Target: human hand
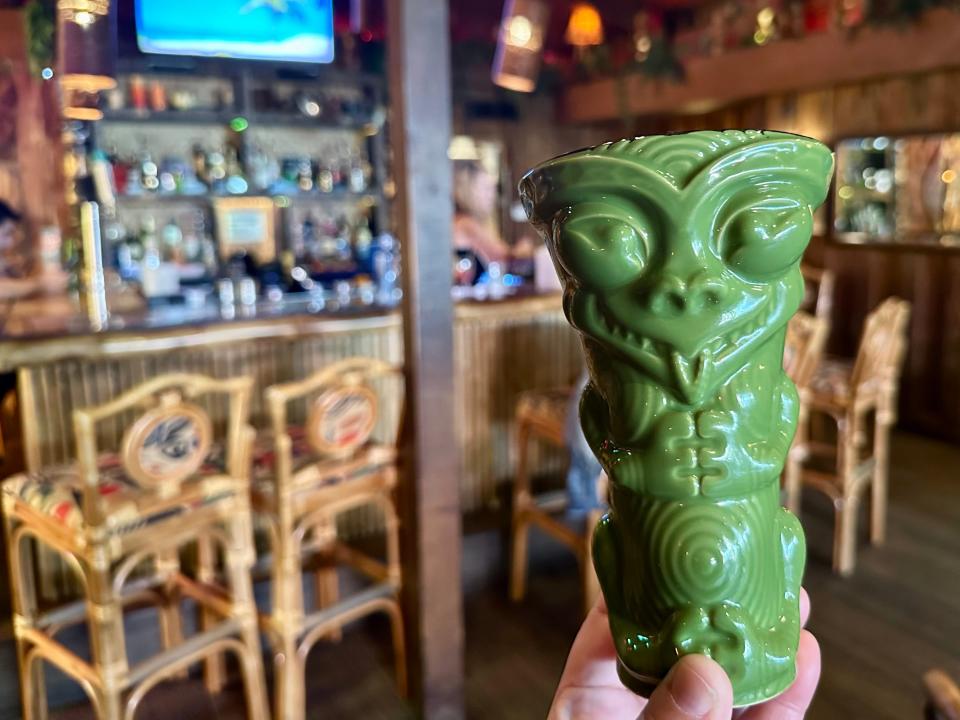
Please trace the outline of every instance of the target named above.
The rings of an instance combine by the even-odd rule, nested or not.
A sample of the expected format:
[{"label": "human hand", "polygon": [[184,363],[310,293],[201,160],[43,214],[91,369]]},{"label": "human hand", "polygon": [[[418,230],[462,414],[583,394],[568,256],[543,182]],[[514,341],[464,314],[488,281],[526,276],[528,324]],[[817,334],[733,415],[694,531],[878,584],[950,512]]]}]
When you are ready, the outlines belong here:
[{"label": "human hand", "polygon": [[[647,700],[636,695],[622,685],[616,672],[616,652],[610,632],[607,610],[602,596],[584,622],[573,645],[547,720],[727,720],[733,717],[743,720],[802,720],[813,697],[820,675],[820,649],[814,636],[807,630],[801,631],[797,660],[797,676],[793,684],[780,695],[766,702],[736,711],[732,710],[732,689],[728,678],[719,664],[702,655],[689,655],[680,659]],[[807,592],[800,590],[801,621],[804,625],[811,611]]]}]

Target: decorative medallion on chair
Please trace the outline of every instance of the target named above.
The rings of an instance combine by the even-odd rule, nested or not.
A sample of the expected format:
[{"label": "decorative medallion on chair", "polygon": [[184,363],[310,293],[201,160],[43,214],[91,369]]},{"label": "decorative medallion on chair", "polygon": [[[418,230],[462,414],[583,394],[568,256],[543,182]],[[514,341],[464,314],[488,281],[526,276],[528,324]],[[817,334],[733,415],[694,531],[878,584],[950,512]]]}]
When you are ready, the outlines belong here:
[{"label": "decorative medallion on chair", "polygon": [[377,418],[377,397],[370,388],[363,386],[342,386],[324,391],[314,402],[306,423],[306,435],[312,447],[321,454],[345,454],[363,445],[372,434]]},{"label": "decorative medallion on chair", "polygon": [[121,452],[122,464],[131,477],[146,485],[177,484],[199,471],[211,449],[212,428],[209,418],[203,410],[195,405],[182,403],[166,403],[145,413],[130,427],[124,438]]}]

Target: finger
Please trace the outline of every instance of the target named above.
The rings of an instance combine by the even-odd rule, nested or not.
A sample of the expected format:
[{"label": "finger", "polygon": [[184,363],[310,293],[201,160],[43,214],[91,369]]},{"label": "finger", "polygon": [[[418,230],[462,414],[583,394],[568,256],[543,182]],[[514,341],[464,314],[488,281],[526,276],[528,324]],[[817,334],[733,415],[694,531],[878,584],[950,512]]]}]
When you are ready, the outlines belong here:
[{"label": "finger", "polygon": [[606,687],[599,688],[566,686],[556,697],[548,715],[548,720],[596,720],[603,718],[629,720],[638,716],[646,701],[622,686],[618,688]]},{"label": "finger", "polygon": [[719,664],[705,656],[689,655],[683,657],[675,664],[661,684],[654,690],[646,707],[638,720],[728,720],[732,715],[732,689],[729,679]]},{"label": "finger", "polygon": [[805,626],[809,618],[811,611],[811,604],[809,596],[807,592],[804,588],[801,588],[800,593],[800,598],[799,602],[800,606],[800,610],[801,626]]},{"label": "finger", "polygon": [[578,687],[610,687],[621,689],[622,685],[616,672],[616,652],[609,625],[609,617],[601,598],[586,618],[572,646],[560,684],[559,691],[568,685]]},{"label": "finger", "polygon": [[603,717],[618,718],[635,718],[647,702],[625,688],[620,681],[616,669],[616,651],[609,627],[609,620],[605,604],[601,598],[586,618],[574,642],[553,703],[548,716],[549,720],[592,720]]},{"label": "finger", "polygon": [[751,708],[742,716],[742,720],[802,720],[814,696],[821,670],[821,659],[819,646],[814,636],[804,629],[801,633],[797,657],[797,676],[792,685],[779,696],[761,705]]}]

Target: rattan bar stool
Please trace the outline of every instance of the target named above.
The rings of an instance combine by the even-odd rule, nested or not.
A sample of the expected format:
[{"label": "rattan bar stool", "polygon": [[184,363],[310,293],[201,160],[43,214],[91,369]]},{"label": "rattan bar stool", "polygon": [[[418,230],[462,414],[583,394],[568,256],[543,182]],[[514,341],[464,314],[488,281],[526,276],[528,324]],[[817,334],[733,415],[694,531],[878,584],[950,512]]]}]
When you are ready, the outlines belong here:
[{"label": "rattan bar stool", "polygon": [[[266,720],[268,712],[250,571],[254,558],[249,497],[249,470],[253,433],[247,422],[251,385],[249,378],[218,380],[195,374],[173,374],[155,378],[98,407],[76,410],[73,417],[78,454],[78,464],[10,478],[2,488],[14,610],[14,626],[25,720],[43,720],[47,714],[42,662],[53,664],[84,687],[100,720],[132,720],[143,697],[161,681],[182,673],[191,665],[230,652],[239,659],[250,720]],[[84,599],[44,612],[39,611],[28,538],[59,553],[81,581]],[[129,662],[123,622],[124,610],[144,604],[159,605],[162,651],[134,665]],[[180,567],[179,550],[197,541],[212,564],[211,548],[222,549],[223,584],[188,576]],[[92,659],[88,662],[58,641],[57,633],[66,626],[87,621]],[[188,598],[204,609],[207,621],[196,634],[184,639],[181,627],[181,599]],[[226,407],[226,422],[213,424],[203,405]],[[118,448],[103,452],[111,429],[126,428]]]},{"label": "rattan bar stool", "polygon": [[[299,720],[305,717],[305,661],[312,646],[323,637],[336,638],[344,624],[373,613],[385,612],[391,623],[399,692],[405,694],[407,680],[403,623],[400,606],[401,567],[398,518],[393,495],[397,480],[397,424],[380,418],[381,399],[394,388],[402,393],[402,376],[398,368],[376,359],[354,358],[338,362],[301,381],[271,386],[265,393],[272,426],[270,443],[254,462],[253,507],[268,527],[271,550],[271,610],[261,616],[261,625],[273,644],[276,682],[274,719]],[[385,519],[386,557],[383,561],[342,542],[337,535],[337,516],[361,506],[377,506]],[[344,565],[353,567],[373,582],[365,588],[341,599],[336,567]],[[310,612],[304,607],[303,572],[314,572],[317,604]],[[298,413],[307,419],[303,425],[290,424]],[[374,441],[375,436],[390,438],[383,442]],[[380,432],[386,424],[394,427]]]},{"label": "rattan bar stool", "polygon": [[[571,550],[579,561],[582,577],[584,608],[589,611],[600,590],[592,562],[591,547],[593,532],[604,512],[598,509],[589,511],[585,516],[582,528],[572,527],[559,516],[567,507],[565,493],[546,493],[534,495],[531,489],[529,471],[529,448],[531,439],[539,439],[561,449],[566,446],[564,431],[568,407],[572,389],[560,389],[524,392],[519,398],[515,415],[517,428],[516,442],[517,464],[513,490],[511,540],[510,597],[515,602],[522,600],[526,593],[528,538],[531,526],[539,528]],[[599,478],[598,483],[602,486],[605,478]],[[605,497],[605,492],[601,489],[597,493]]]},{"label": "rattan bar stool", "polygon": [[[786,475],[787,507],[797,515],[799,511],[802,484],[807,484],[831,497],[835,507],[834,572],[849,576],[855,565],[857,515],[861,496],[867,487],[871,487],[871,516],[870,539],[873,544],[882,544],[886,534],[890,431],[896,420],[898,385],[906,351],[910,303],[893,297],[884,301],[867,317],[855,362],[851,365],[835,361],[824,361],[813,375],[805,405],[808,411],[788,458]],[[811,413],[824,413],[836,423],[836,444],[829,444],[810,437],[809,426]],[[873,420],[872,448],[868,447],[868,420]]]}]

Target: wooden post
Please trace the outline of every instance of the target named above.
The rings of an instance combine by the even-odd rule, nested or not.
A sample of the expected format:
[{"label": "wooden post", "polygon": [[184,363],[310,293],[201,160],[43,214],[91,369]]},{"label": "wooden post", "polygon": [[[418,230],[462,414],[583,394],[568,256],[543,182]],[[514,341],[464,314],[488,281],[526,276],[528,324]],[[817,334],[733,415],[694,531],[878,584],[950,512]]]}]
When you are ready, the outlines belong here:
[{"label": "wooden post", "polygon": [[448,0],[388,0],[388,30],[393,174],[398,190],[395,203],[402,251],[404,342],[407,403],[404,432],[404,476],[400,485],[403,540],[403,582],[405,614],[410,632],[411,688],[423,718],[453,720],[465,717],[463,694],[463,629],[460,561],[461,535],[458,456],[453,413],[453,307],[451,297],[452,172],[447,155],[451,129],[451,105]]}]

